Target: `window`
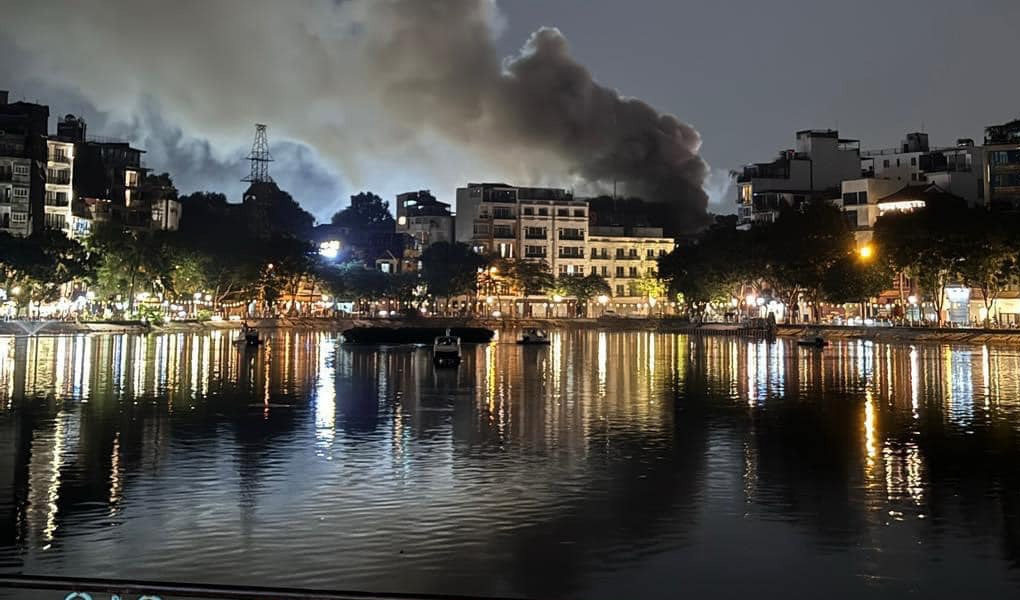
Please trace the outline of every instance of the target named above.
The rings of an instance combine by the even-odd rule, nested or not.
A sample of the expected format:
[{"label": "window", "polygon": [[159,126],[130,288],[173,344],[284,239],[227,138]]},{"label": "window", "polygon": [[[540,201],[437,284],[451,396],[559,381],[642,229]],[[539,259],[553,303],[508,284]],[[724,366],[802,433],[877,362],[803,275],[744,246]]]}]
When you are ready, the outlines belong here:
[{"label": "window", "polygon": [[616,267],[616,277],[624,277],[624,267]]},{"label": "window", "polygon": [[898,168],[901,164],[901,161],[898,157],[896,160],[896,165]]},{"label": "window", "polygon": [[525,235],[526,239],[547,239],[547,232],[546,228],[538,227],[525,227]]},{"label": "window", "polygon": [[864,205],[868,203],[868,198],[867,191],[861,191],[857,193],[857,204]]},{"label": "window", "polygon": [[63,230],[65,227],[65,215],[61,214],[55,214],[47,213],[45,216],[45,224],[46,228],[58,230]]},{"label": "window", "polygon": [[560,229],[559,239],[564,240],[584,240],[584,231],[581,229],[569,228],[571,229]]},{"label": "window", "polygon": [[566,217],[569,215],[569,211],[566,209],[558,209],[557,212],[557,216],[562,217]]},{"label": "window", "polygon": [[583,258],[583,248],[579,247],[570,246],[566,247],[561,247],[559,252],[559,256],[563,258]]},{"label": "window", "polygon": [[494,237],[499,238],[514,238],[513,228],[511,226],[503,225],[498,225],[493,228],[493,233]]},{"label": "window", "polygon": [[533,215],[535,210],[531,207],[526,207],[524,208],[523,209],[523,214],[526,215]]},{"label": "window", "polygon": [[655,257],[655,253],[654,249],[647,249],[646,252],[646,258],[648,259],[652,259]]},{"label": "window", "polygon": [[560,275],[564,275],[568,274],[567,267],[568,266],[564,264],[560,264],[558,267],[559,273]]},{"label": "window", "polygon": [[5,212],[0,215],[0,228],[10,228],[10,213]]},{"label": "window", "polygon": [[620,248],[616,248],[616,258],[624,258],[624,249]]},{"label": "window", "polygon": [[27,198],[29,194],[28,188],[18,187],[13,187],[13,196],[16,198]]},{"label": "window", "polygon": [[601,269],[601,275],[604,277],[608,277],[608,267],[606,266],[602,266]]},{"label": "window", "polygon": [[28,219],[27,213],[17,212],[11,214],[11,220],[10,218],[11,225],[22,225],[27,223]]},{"label": "window", "polygon": [[910,160],[910,165],[912,166],[916,166],[917,164],[917,158],[915,157],[911,157]]},{"label": "window", "polygon": [[652,277],[656,275],[656,271],[653,267],[648,267],[645,274],[650,277]]},{"label": "window", "polygon": [[888,159],[884,159],[883,162],[883,167],[886,168],[890,167],[890,162]]},{"label": "window", "polygon": [[618,296],[624,296],[624,286],[622,285],[616,285],[616,290],[615,295]]},{"label": "window", "polygon": [[15,165],[13,170],[15,175],[26,176],[29,174],[29,167],[26,165]]},{"label": "window", "polygon": [[538,211],[538,215],[541,216],[548,216],[548,209],[546,208],[539,208]]},{"label": "window", "polygon": [[595,266],[591,266],[590,270],[590,274],[593,275],[597,275],[597,267]]},{"label": "window", "polygon": [[546,246],[526,245],[525,248],[525,257],[536,258],[544,258],[546,255]]},{"label": "window", "polygon": [[632,258],[638,258],[638,253],[637,249],[633,248],[629,249],[629,257]]},{"label": "window", "polygon": [[628,276],[632,278],[634,278],[638,277],[638,271],[637,267],[629,267],[628,272]]},{"label": "window", "polygon": [[848,206],[856,204],[857,198],[857,194],[853,192],[847,192],[842,195],[843,199],[843,205]]},{"label": "window", "polygon": [[660,249],[659,252],[659,257],[663,257],[667,256],[668,252],[664,249]]},{"label": "window", "polygon": [[584,217],[585,213],[583,209],[575,209],[573,215],[574,213],[574,217]]},{"label": "window", "polygon": [[911,179],[912,181],[916,181],[917,179],[917,174],[915,173],[911,173]]}]

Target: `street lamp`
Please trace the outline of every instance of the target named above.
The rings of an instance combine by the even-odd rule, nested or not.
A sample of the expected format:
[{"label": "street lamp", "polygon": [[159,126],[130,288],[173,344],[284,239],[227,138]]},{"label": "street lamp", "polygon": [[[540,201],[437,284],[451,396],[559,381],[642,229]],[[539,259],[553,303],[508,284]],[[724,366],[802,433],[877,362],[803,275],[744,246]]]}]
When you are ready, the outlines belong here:
[{"label": "street lamp", "polygon": [[865,261],[869,260],[873,257],[874,253],[874,247],[870,244],[864,244],[858,248],[858,254],[861,259]]}]

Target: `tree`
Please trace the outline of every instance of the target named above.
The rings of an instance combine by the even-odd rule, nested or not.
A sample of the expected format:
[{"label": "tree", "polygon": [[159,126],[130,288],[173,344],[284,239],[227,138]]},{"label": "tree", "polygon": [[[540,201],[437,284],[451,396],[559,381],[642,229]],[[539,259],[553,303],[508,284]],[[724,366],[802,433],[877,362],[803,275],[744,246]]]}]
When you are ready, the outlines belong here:
[{"label": "tree", "polygon": [[879,218],[874,227],[874,241],[880,260],[885,260],[894,270],[905,272],[917,281],[934,305],[939,327],[944,323],[943,311],[946,287],[962,270],[966,248],[970,245],[969,234],[961,225],[967,218],[966,206],[961,202],[947,201],[943,202],[930,202],[923,208],[908,212],[889,213]]},{"label": "tree", "polygon": [[438,242],[427,247],[421,255],[422,270],[421,275],[429,293],[436,297],[444,297],[446,301],[446,310],[448,311],[451,296],[473,293],[476,289],[478,280],[477,271],[487,263],[486,259],[473,251],[469,245],[459,242]]},{"label": "tree", "polygon": [[387,202],[383,201],[381,197],[371,192],[362,192],[351,197],[351,202],[349,206],[334,214],[331,221],[333,225],[353,228],[364,227],[372,225],[386,225],[390,226],[395,223]]},{"label": "tree", "polygon": [[817,322],[819,318],[818,304],[823,296],[823,287],[827,273],[835,263],[854,251],[854,238],[844,220],[840,210],[825,202],[809,202],[799,209],[792,207],[784,207],[774,223],[760,227],[756,242],[764,253],[765,265],[763,276],[783,303],[790,309],[800,296],[806,297],[812,304],[813,319]]},{"label": "tree", "polygon": [[610,285],[602,276],[595,274],[583,275],[575,274],[560,275],[556,282],[556,289],[562,295],[576,298],[577,302],[576,311],[576,316],[583,316],[587,314],[587,306],[591,299],[600,295],[609,295],[611,291]]},{"label": "tree", "polygon": [[[759,232],[736,230],[736,220],[724,216],[716,218],[716,223],[705,231],[696,245],[676,249],[668,255],[659,259],[658,277],[671,296],[680,298],[687,316],[696,319],[703,319],[708,306],[714,303],[728,303],[731,299],[740,297],[740,292],[744,285],[761,277],[764,270],[763,253],[761,249],[764,244],[759,238]],[[649,281],[641,286],[648,292],[658,292]]]},{"label": "tree", "polygon": [[541,295],[554,288],[555,284],[555,279],[550,271],[549,265],[544,261],[532,261],[520,259],[500,259],[493,263],[499,275],[507,280],[514,289],[523,296],[524,316],[531,316],[529,296]]},{"label": "tree", "polygon": [[120,295],[126,296],[128,311],[133,313],[135,299],[139,288],[159,295],[168,289],[171,261],[164,233],[127,229],[115,222],[96,223],[88,239],[88,247],[99,256],[96,284],[100,292],[110,298]]},{"label": "tree", "polygon": [[27,238],[16,238],[5,233],[0,233],[0,276],[8,295],[15,300],[19,311],[25,307],[30,307],[33,302],[55,300],[59,295],[61,286],[73,281],[89,278],[94,274],[94,262],[84,247],[76,241],[68,238],[60,231],[47,229],[33,234]]},{"label": "tree", "polygon": [[960,274],[965,283],[981,292],[985,310],[984,325],[988,325],[992,317],[994,304],[1005,289],[1020,283],[1020,240],[1017,236],[1017,219],[1008,215],[991,213],[982,208],[968,210],[970,218],[965,223],[967,234],[962,241],[963,259],[959,267]]},{"label": "tree", "polygon": [[[885,262],[876,260],[863,260],[857,255],[849,254],[835,262],[825,275],[822,286],[822,295],[825,300],[836,304],[863,303],[869,299],[877,296],[890,287],[892,280],[892,273]],[[862,318],[864,313],[862,308]]]}]

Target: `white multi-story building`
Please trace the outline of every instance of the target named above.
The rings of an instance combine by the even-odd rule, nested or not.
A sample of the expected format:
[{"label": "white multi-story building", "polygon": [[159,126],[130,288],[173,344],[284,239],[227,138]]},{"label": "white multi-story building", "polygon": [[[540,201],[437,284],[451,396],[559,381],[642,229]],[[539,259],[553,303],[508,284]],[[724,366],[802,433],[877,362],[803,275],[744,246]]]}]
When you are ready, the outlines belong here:
[{"label": "white multi-story building", "polygon": [[861,177],[874,178],[898,182],[900,187],[936,184],[941,189],[964,199],[972,205],[984,204],[984,194],[982,179],[984,156],[982,148],[975,146],[972,139],[959,139],[955,146],[931,149],[927,133],[913,132],[906,135],[899,147],[879,150],[866,150],[861,153]]},{"label": "white multi-story building", "polygon": [[[623,312],[649,311],[649,297],[635,289],[638,280],[657,271],[657,260],[675,247],[674,240],[664,236],[661,228],[643,227],[590,227],[588,201],[573,198],[567,190],[548,188],[521,188],[504,184],[471,184],[457,190],[456,240],[472,245],[476,252],[510,258],[545,261],[554,276],[595,274],[606,278],[612,292],[611,309]],[[538,306],[540,313],[557,314],[553,307]]]},{"label": "white multi-story building", "polygon": [[478,252],[508,258],[541,259],[546,261],[554,274],[583,274],[586,263],[585,246],[588,230],[588,203],[582,200],[575,200],[570,191],[553,188],[526,188],[497,183],[470,184],[457,190],[456,240],[470,244]]},{"label": "white multi-story building", "polygon": [[47,154],[44,209],[45,224],[47,228],[61,231],[70,237],[74,237],[74,231],[72,209],[73,199],[73,187],[74,143],[51,138],[47,140]]},{"label": "white multi-story building", "polygon": [[836,130],[805,130],[797,132],[795,149],[782,151],[776,159],[768,163],[758,163],[746,166],[737,178],[738,224],[745,228],[755,223],[772,222],[783,206],[798,206],[806,201],[820,199],[834,199],[838,197],[842,181],[861,177],[860,146],[857,140],[841,139]]},{"label": "white multi-story building", "polygon": [[612,291],[612,308],[619,312],[640,312],[649,310],[649,297],[636,288],[636,283],[643,277],[656,275],[658,270],[658,259],[667,255],[675,246],[674,240],[664,236],[661,228],[641,227],[626,229],[622,227],[591,227],[588,242],[588,273],[600,275],[606,279]]}]

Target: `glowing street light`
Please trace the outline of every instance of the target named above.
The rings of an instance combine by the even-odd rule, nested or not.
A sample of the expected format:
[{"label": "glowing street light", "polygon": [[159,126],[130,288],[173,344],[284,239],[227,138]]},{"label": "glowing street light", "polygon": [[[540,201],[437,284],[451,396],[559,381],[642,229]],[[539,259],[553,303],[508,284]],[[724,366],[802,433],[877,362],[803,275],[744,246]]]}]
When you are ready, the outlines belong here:
[{"label": "glowing street light", "polygon": [[918,301],[918,297],[915,295],[909,295],[907,299],[909,304],[914,305],[916,305]]},{"label": "glowing street light", "polygon": [[609,302],[609,299],[608,295],[602,294],[597,297],[597,299],[598,303],[604,306]]},{"label": "glowing street light", "polygon": [[859,257],[863,260],[868,260],[872,258],[874,254],[874,248],[869,244],[865,244],[858,248],[858,253]]},{"label": "glowing street light", "polygon": [[558,303],[562,302],[563,298],[560,294],[554,294],[553,299],[554,302]]}]

